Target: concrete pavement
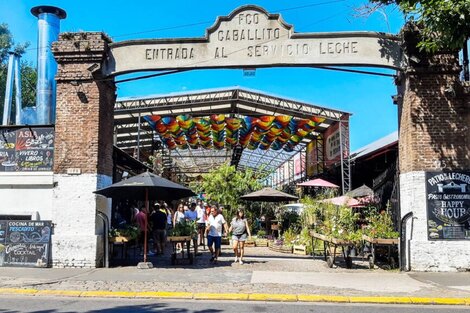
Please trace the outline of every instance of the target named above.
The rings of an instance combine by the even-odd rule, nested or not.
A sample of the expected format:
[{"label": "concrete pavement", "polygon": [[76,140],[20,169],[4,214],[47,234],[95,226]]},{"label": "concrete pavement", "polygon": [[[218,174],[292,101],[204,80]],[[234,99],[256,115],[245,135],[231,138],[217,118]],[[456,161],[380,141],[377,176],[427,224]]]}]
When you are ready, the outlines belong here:
[{"label": "concrete pavement", "polygon": [[234,264],[229,249],[225,248],[224,254],[216,265],[209,262],[210,255],[207,251],[197,258],[194,265],[171,265],[168,255],[151,258],[156,268],[143,270],[133,266],[92,269],[46,269],[24,268],[0,268],[0,294],[63,295],[72,296],[95,297],[166,298],[283,301],[363,302],[368,303],[430,303],[470,305],[470,273],[403,273],[378,269],[372,270],[366,269],[366,263],[354,262],[354,269],[346,269],[340,262],[338,267],[332,269],[328,268],[323,260],[302,256],[289,255],[273,252],[265,248],[248,248],[245,265]]}]

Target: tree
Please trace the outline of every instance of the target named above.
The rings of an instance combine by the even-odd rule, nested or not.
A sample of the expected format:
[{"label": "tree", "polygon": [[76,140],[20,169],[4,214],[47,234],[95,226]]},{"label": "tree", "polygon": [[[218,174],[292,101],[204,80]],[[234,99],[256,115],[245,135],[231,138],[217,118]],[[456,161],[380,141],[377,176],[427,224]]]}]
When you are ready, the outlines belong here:
[{"label": "tree", "polygon": [[420,41],[417,47],[426,52],[435,52],[441,50],[453,50],[457,51],[463,48],[470,35],[470,0],[368,0],[373,4],[365,6],[365,10],[370,13],[375,11],[384,5],[396,5],[404,14],[407,21],[416,24],[420,31]]},{"label": "tree", "polygon": [[[4,24],[0,24],[0,114],[3,114],[3,110],[5,94],[6,82],[8,67],[9,52],[12,51],[19,54],[23,54],[30,43],[15,44],[13,37],[8,27],[8,25],[3,23]],[[37,79],[37,74],[36,69],[32,67],[31,63],[22,61],[20,65],[22,89],[22,101],[25,106],[34,106],[36,101],[35,87]]]},{"label": "tree", "polygon": [[202,180],[199,182],[195,182],[191,183],[191,188],[198,192],[204,192],[210,200],[225,206],[230,206],[230,210],[227,210],[224,214],[226,218],[232,216],[239,205],[241,204],[240,197],[245,194],[262,188],[260,181],[263,177],[257,176],[254,171],[248,169],[244,170],[238,170],[233,166],[226,164],[224,164],[219,167],[202,176]]}]

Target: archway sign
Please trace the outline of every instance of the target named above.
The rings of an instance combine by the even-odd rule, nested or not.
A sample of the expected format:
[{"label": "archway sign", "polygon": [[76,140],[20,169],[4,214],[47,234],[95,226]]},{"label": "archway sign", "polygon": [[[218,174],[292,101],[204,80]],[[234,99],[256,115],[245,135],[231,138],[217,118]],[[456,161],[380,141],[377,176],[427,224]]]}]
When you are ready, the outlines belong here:
[{"label": "archway sign", "polygon": [[250,5],[238,8],[226,17],[219,17],[213,26],[206,30],[206,37],[181,39],[156,39],[124,41],[111,44],[109,54],[102,69],[104,76],[113,76],[137,71],[183,69],[226,68],[271,67],[282,66],[364,66],[389,68],[398,70],[404,67],[405,59],[400,44],[400,38],[393,35],[374,32],[300,33],[295,33],[293,27],[283,21],[279,14],[270,14],[261,7]]},{"label": "archway sign", "polygon": [[[339,33],[297,33],[277,15],[270,14],[257,6],[245,6],[237,9],[227,17],[220,17],[203,38],[144,40],[113,43],[103,32],[64,33],[60,35],[52,50],[58,63],[57,82],[56,132],[54,150],[54,185],[52,206],[58,233],[53,242],[53,247],[75,247],[64,252],[59,249],[53,251],[55,265],[70,266],[70,259],[80,266],[94,266],[99,255],[95,231],[96,209],[105,212],[108,206],[99,199],[91,198],[92,191],[111,185],[113,169],[113,108],[115,104],[115,76],[126,73],[151,70],[222,68],[245,68],[295,66],[363,66],[387,68],[400,71],[395,82],[398,86],[399,125],[400,211],[404,221],[402,265],[420,271],[460,271],[470,269],[470,220],[463,210],[469,213],[468,203],[461,201],[469,192],[470,146],[468,133],[470,110],[470,87],[461,83],[458,53],[444,53],[433,55],[420,55],[419,62],[408,62],[401,47],[401,37],[386,34],[363,32]],[[82,222],[80,236],[70,236],[70,218],[79,211]],[[413,46],[416,35],[409,31],[404,44]],[[449,216],[441,217],[443,212],[456,218],[449,223]],[[71,193],[79,200],[69,203]],[[97,71],[110,79],[102,79]],[[101,69],[93,70],[97,64],[101,65]]]}]

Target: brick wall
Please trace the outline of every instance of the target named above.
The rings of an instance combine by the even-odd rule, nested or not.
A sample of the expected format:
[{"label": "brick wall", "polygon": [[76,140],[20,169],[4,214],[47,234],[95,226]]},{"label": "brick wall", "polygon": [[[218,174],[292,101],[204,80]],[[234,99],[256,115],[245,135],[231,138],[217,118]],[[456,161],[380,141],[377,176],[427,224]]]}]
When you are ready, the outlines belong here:
[{"label": "brick wall", "polygon": [[102,62],[106,56],[107,46],[110,41],[104,33],[84,33],[61,33],[58,42],[53,43],[53,52],[58,63],[57,84],[56,132],[54,173],[66,173],[67,168],[80,168],[83,173],[94,173],[112,175],[112,149],[113,127],[113,112],[115,96],[115,88],[113,80],[103,80],[99,74]]},{"label": "brick wall", "polygon": [[405,173],[400,175],[400,194],[401,218],[409,212],[413,212],[413,218],[409,220],[406,226],[407,231],[405,243],[407,247],[405,256],[405,263],[410,265],[412,271],[468,271],[470,268],[470,242],[467,240],[444,240],[428,241],[427,211],[427,203],[425,183],[425,171],[416,171]]},{"label": "brick wall", "polygon": [[[115,86],[113,80],[106,80],[100,77],[100,70],[107,53],[110,40],[103,33],[95,32],[87,33],[60,33],[59,40],[53,44],[53,52],[58,63],[57,84],[56,128],[54,171],[54,183],[52,205],[53,219],[55,230],[52,240],[52,263],[54,267],[93,267],[102,265],[104,247],[102,242],[107,236],[101,226],[102,222],[96,215],[98,210],[110,217],[110,205],[107,199],[97,196],[92,192],[112,183],[113,112],[115,97]],[[67,168],[81,168],[81,175],[67,175]]]},{"label": "brick wall", "polygon": [[403,97],[399,109],[400,123],[399,152],[400,174],[400,212],[402,217],[409,212],[413,212],[413,218],[407,222],[405,263],[415,271],[468,271],[470,267],[470,245],[468,240],[438,241],[428,241],[427,202],[425,186],[425,171],[470,170],[470,84],[459,81],[460,69],[457,54],[442,54],[429,57],[420,55],[420,64],[411,63],[402,75],[399,91]]},{"label": "brick wall", "polygon": [[470,108],[470,95],[459,79],[460,68],[457,55],[444,54],[430,57],[420,65],[413,65],[407,68],[404,74],[404,88],[403,103],[400,109],[400,138],[399,143],[400,155],[400,172],[441,170],[470,169],[470,138],[469,134]]}]

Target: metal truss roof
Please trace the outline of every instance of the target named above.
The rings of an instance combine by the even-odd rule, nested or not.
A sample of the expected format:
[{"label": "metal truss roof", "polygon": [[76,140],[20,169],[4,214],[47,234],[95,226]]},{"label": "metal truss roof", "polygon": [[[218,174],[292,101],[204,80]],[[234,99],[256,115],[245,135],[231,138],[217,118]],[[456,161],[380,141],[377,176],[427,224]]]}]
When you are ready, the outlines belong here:
[{"label": "metal truss roof", "polygon": [[171,94],[139,98],[124,98],[116,100],[114,112],[115,134],[115,142],[118,147],[129,153],[134,153],[137,148],[142,155],[150,154],[155,143],[159,138],[145,122],[142,116],[151,115],[174,116],[182,114],[188,114],[194,117],[199,116],[209,116],[213,114],[222,114],[234,116],[288,115],[303,119],[315,116],[325,118],[324,122],[319,124],[313,133],[299,144],[293,152],[266,150],[253,150],[245,149],[238,151],[225,149],[221,150],[189,149],[184,150],[178,149],[171,151],[171,156],[177,164],[180,171],[187,174],[195,174],[207,172],[211,169],[222,163],[230,161],[240,168],[248,168],[272,172],[308,144],[312,138],[322,133],[333,123],[338,121],[345,115],[350,115],[350,113],[326,108],[310,104],[237,87],[230,88]]}]

